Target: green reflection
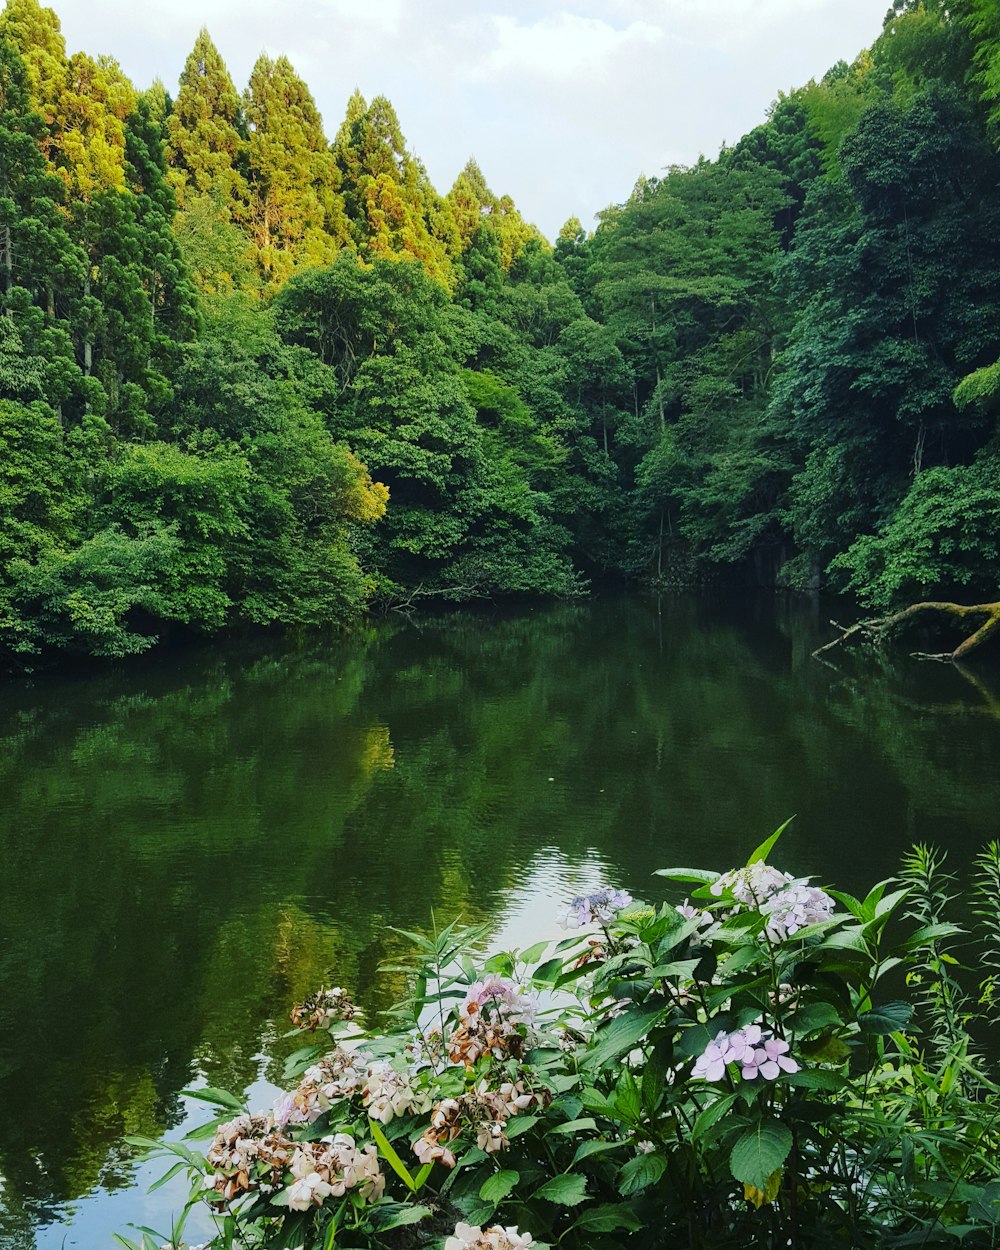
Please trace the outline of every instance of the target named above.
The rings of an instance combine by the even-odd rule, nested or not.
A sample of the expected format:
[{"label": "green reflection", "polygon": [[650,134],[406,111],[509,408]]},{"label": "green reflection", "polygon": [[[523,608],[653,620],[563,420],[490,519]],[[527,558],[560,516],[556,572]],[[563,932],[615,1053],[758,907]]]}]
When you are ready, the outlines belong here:
[{"label": "green reflection", "polygon": [[324,979],[352,987],[370,1013],[389,1006],[401,987],[376,969],[402,951],[390,927],[427,928],[431,913],[501,926],[512,907],[534,901],[539,926],[549,927],[559,899],[603,868],[639,896],[656,891],[649,874],[666,863],[692,860],[726,866],[794,811],[799,817],[786,842],[785,862],[850,887],[892,872],[900,851],[917,837],[955,846],[959,862],[997,829],[1000,689],[995,674],[916,666],[830,670],[808,659],[825,617],[807,600],[680,598],[602,602],[519,613],[457,613],[418,622],[395,621],[334,641],[266,649],[249,645],[167,656],[96,676],[41,680],[0,694],[0,875],[0,1095],[17,1134],[0,1141],[0,1243],[59,1215],[63,1205],[95,1189],[128,1187],[134,1174],[119,1139],[130,1131],[156,1136],[181,1118],[179,1093],[197,1073],[232,1088],[245,1087],[264,1066],[274,1076],[288,1007]]}]

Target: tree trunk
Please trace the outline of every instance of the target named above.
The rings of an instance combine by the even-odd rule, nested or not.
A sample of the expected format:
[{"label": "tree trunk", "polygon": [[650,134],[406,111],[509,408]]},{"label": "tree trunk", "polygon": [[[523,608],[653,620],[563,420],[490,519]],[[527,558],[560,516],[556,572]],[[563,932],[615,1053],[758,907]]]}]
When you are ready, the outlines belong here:
[{"label": "tree trunk", "polygon": [[911,605],[897,612],[880,617],[867,619],[847,628],[842,627],[832,622],[841,632],[838,638],[812,652],[814,659],[839,646],[859,641],[874,646],[884,646],[920,618],[937,617],[960,626],[966,635],[952,651],[939,653],[913,652],[915,658],[952,662],[961,661],[1000,631],[1000,601],[975,605],[962,605],[950,602],[929,601]]}]

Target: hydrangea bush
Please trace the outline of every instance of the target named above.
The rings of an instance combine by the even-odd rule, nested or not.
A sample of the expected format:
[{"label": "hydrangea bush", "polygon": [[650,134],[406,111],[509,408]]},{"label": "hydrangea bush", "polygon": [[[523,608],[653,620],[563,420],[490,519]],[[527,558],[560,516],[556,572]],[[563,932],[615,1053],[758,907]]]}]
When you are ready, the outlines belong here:
[{"label": "hydrangea bush", "polygon": [[[948,892],[933,878],[940,865],[929,852],[917,852],[900,882],[879,884],[862,900],[792,877],[767,864],[777,833],[740,868],[726,873],[667,869],[658,876],[688,886],[689,898],[646,905],[611,887],[574,900],[560,920],[569,937],[476,961],[477,933],[452,926],[432,939],[413,935],[412,995],[380,1030],[364,1028],[349,996],[340,988],[321,991],[291,1013],[305,1044],[288,1061],[289,1092],[267,1113],[255,1113],[222,1090],[199,1091],[220,1116],[185,1143],[135,1143],[174,1157],[171,1172],[190,1172],[190,1206],[208,1204],[218,1229],[205,1250],[356,1250],[431,1246],[438,1250],[617,1250],[624,1247],[930,1246],[1000,1244],[1000,1087],[969,1035],[968,1013],[947,947],[960,931],[940,916]],[[117,1238],[129,1250],[159,1250],[164,1238],[140,1229],[141,1241]],[[989,864],[1000,886],[1000,856],[982,861],[980,899],[989,898]],[[922,1023],[902,997],[909,984],[926,1013]],[[182,1247],[183,1217],[164,1248]],[[994,889],[994,939],[1000,929]]]}]

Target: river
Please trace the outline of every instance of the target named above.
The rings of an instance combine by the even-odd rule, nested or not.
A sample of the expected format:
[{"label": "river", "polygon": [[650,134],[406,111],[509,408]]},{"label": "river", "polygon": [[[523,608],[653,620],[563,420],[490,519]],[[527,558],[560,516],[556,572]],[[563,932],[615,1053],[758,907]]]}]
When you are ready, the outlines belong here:
[{"label": "river", "polygon": [[459,916],[489,926],[493,946],[524,944],[553,931],[558,904],[605,879],[649,900],[664,894],[654,868],[675,864],[727,868],[793,813],[777,863],[851,889],[890,875],[915,839],[947,846],[957,871],[999,830],[1000,790],[1000,671],[902,663],[893,668],[855,660],[834,670],[808,658],[825,631],[825,611],[807,598],[676,596],[391,620],[331,639],[204,645],[76,675],[51,675],[0,686],[0,1094],[7,1127],[0,1138],[0,1247],[102,1250],[130,1220],[168,1230],[178,1188],[145,1193],[162,1166],[136,1165],[122,1135],[175,1135],[198,1114],[179,1091],[204,1081],[270,1100],[290,1005],[320,983],[348,986],[372,1015],[395,1001],[399,979],[378,970],[406,946],[391,927],[418,929]]}]

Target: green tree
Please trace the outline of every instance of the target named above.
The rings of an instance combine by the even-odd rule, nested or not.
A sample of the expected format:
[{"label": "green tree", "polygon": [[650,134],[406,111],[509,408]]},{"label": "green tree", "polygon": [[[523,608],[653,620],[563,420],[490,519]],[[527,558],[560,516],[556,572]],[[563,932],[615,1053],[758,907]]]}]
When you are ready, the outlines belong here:
[{"label": "green tree", "polygon": [[226,220],[233,218],[241,222],[247,215],[248,188],[242,170],[246,153],[247,134],[240,98],[223,60],[205,28],[201,29],[181,73],[178,94],[166,119],[168,140],[167,157],[170,168],[170,182],[177,190],[180,207],[187,207],[194,196],[209,195]]},{"label": "green tree", "polygon": [[348,227],[339,190],[340,180],[337,165],[324,136],[321,119],[310,92],[285,56],[274,60],[262,54],[253,68],[244,106],[249,135],[247,149],[250,190],[249,227],[257,248],[261,270],[267,280],[281,282],[298,266],[327,264],[348,240]]}]

